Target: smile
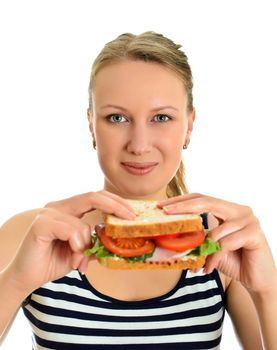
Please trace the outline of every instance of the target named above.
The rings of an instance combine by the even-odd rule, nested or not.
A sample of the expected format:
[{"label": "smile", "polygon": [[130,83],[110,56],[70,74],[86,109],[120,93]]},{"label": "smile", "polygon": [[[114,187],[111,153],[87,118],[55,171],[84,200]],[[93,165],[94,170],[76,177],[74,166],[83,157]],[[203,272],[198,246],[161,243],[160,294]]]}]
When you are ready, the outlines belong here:
[{"label": "smile", "polygon": [[123,162],[125,163],[121,163],[121,164],[125,170],[129,173],[133,175],[141,176],[146,175],[153,171],[154,169],[158,164],[157,162],[145,163]]}]

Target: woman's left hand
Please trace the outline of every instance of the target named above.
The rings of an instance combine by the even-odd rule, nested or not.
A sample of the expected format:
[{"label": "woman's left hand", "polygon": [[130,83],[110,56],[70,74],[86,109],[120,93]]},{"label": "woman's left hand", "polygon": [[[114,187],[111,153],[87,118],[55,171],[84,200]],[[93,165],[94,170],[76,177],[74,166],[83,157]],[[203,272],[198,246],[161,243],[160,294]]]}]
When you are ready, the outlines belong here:
[{"label": "woman's left hand", "polygon": [[269,290],[272,286],[272,281],[277,272],[273,257],[267,241],[257,218],[250,207],[238,204],[196,193],[192,193],[175,197],[159,202],[158,206],[164,209],[167,214],[171,214],[190,213],[199,214],[207,212],[216,217],[219,222],[218,226],[209,232],[209,237],[217,241],[221,244],[222,250],[214,254],[207,256],[204,272],[209,273],[216,267],[224,274],[240,281],[249,291],[256,292],[263,292]]}]

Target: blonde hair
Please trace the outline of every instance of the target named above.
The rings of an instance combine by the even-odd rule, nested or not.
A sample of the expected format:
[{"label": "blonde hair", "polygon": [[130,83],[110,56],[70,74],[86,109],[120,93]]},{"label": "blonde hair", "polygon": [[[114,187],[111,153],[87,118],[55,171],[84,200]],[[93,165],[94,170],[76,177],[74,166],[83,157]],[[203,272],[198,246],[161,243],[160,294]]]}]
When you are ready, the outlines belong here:
[{"label": "blonde hair", "polygon": [[[100,69],[109,64],[117,61],[129,59],[134,60],[141,60],[147,62],[157,62],[167,67],[176,72],[183,82],[188,96],[188,112],[193,111],[193,94],[192,96],[193,81],[191,69],[187,57],[181,49],[181,45],[176,44],[171,40],[161,34],[149,31],[138,35],[128,33],[122,34],[112,41],[107,43],[96,58],[92,66],[89,87],[89,108],[93,116],[92,103],[92,94],[95,78]],[[167,187],[167,196],[170,197],[180,195],[188,192],[185,180],[185,167],[182,159],[175,175],[169,183]]]}]

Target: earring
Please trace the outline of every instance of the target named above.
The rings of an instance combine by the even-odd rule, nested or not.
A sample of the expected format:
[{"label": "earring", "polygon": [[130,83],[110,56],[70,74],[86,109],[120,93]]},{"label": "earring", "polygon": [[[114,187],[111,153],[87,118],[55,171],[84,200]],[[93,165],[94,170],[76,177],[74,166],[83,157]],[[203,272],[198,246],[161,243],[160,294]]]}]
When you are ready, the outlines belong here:
[{"label": "earring", "polygon": [[93,138],[93,147],[96,151],[96,142]]},{"label": "earring", "polygon": [[188,148],[188,144],[185,144],[183,147],[183,149],[187,149]]}]

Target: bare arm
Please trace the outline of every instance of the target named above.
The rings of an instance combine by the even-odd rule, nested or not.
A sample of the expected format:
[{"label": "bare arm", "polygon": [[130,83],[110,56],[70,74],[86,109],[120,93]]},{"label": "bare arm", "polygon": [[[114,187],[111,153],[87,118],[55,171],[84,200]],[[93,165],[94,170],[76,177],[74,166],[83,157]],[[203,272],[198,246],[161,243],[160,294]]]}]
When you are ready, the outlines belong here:
[{"label": "bare arm", "polygon": [[1,311],[0,324],[0,346],[4,338],[5,333],[18,311],[22,302],[29,295],[25,291],[18,287],[16,282],[13,278],[13,271],[9,267],[0,272],[0,307]]},{"label": "bare arm", "polygon": [[263,349],[262,344],[262,339],[259,324],[259,320],[257,312],[254,304],[248,292],[241,284],[242,283],[232,280],[228,287],[226,291],[226,308],[231,319],[239,342],[244,350],[259,350]]},{"label": "bare arm", "polygon": [[251,296],[257,310],[260,324],[261,331],[263,336],[264,345],[266,350],[275,350],[277,347],[277,333],[276,328],[277,306],[277,270],[275,276],[272,276],[272,288],[269,290],[262,293],[250,293]]},{"label": "bare arm", "polygon": [[24,237],[40,209],[32,209],[34,210],[27,211],[16,215],[11,218],[0,227],[0,271],[4,270],[14,257],[16,252],[24,238]]},{"label": "bare arm", "polygon": [[16,253],[27,231],[39,210],[33,210],[18,214],[6,222],[0,229],[0,303],[0,308],[1,312],[0,323],[0,338],[1,340],[5,331],[15,316],[22,302],[28,296],[17,285],[15,280],[13,278],[13,273],[10,264]]}]

